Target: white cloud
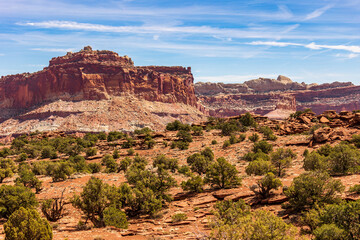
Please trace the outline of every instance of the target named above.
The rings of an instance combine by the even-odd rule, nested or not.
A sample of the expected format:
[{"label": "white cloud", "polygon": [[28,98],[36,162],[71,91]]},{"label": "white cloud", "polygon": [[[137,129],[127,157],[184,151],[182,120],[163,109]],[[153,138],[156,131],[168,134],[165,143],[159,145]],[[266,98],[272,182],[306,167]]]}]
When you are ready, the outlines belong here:
[{"label": "white cloud", "polygon": [[336,54],[335,56],[337,57],[349,59],[352,59],[357,57],[360,56],[359,54],[351,53],[349,54]]},{"label": "white cloud", "polygon": [[76,49],[71,48],[67,49],[55,48],[33,48],[30,50],[36,51],[51,52],[71,52],[75,50]]},{"label": "white cloud", "polygon": [[0,56],[4,56],[5,54],[0,53]]},{"label": "white cloud", "polygon": [[310,49],[317,50],[324,49],[339,50],[348,51],[354,53],[360,53],[360,46],[354,46],[356,45],[351,46],[345,45],[325,45],[317,44],[313,42],[308,44],[304,44],[288,42],[283,42],[265,41],[254,41],[247,44],[251,45],[255,45],[274,46],[278,47],[297,46],[301,46]]},{"label": "white cloud", "polygon": [[309,20],[320,17],[322,15],[328,10],[334,6],[333,4],[328,4],[330,5],[327,5],[321,8],[317,9],[314,11],[306,15],[304,19],[305,21],[308,20]]}]

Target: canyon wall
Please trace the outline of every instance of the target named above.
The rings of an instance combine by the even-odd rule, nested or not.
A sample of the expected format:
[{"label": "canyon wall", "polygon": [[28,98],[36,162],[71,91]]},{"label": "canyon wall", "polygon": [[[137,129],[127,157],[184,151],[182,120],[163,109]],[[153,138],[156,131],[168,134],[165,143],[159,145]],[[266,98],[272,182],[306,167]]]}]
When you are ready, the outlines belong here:
[{"label": "canyon wall", "polygon": [[220,117],[234,116],[248,111],[274,118],[280,119],[285,118],[297,110],[302,110],[306,108],[311,108],[315,113],[320,114],[326,110],[332,110],[341,111],[345,110],[350,111],[360,109],[360,86],[355,86],[350,82],[338,82],[322,84],[309,84],[293,82],[291,79],[281,75],[276,79],[262,78],[246,81],[240,84],[208,83],[199,82],[195,84],[195,91],[200,101],[209,111],[209,115]]}]

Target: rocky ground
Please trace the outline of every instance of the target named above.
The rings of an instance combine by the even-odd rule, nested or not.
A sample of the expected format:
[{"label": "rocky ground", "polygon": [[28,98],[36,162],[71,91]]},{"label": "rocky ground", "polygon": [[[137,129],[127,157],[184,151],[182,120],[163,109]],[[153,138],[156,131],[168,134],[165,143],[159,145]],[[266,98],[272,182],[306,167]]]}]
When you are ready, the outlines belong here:
[{"label": "rocky ground", "polygon": [[[93,228],[86,230],[77,230],[77,224],[84,216],[69,203],[69,198],[75,193],[81,192],[82,188],[90,178],[91,174],[77,174],[65,181],[53,183],[51,178],[45,176],[39,177],[44,183],[44,188],[36,197],[41,200],[60,196],[63,191],[66,200],[65,215],[60,221],[52,223],[54,239],[137,239],[201,239],[210,233],[209,220],[212,216],[211,211],[215,202],[224,199],[230,199],[234,200],[243,199],[255,209],[259,208],[266,209],[273,212],[288,222],[294,223],[295,216],[285,214],[280,204],[286,201],[286,197],[282,193],[282,188],[275,192],[270,199],[260,202],[250,188],[260,177],[246,175],[245,168],[249,163],[242,160],[242,156],[251,150],[253,143],[247,138],[242,142],[234,144],[223,150],[223,144],[229,137],[221,136],[220,130],[212,130],[207,132],[202,136],[193,137],[193,141],[187,150],[172,149],[163,145],[163,140],[168,141],[175,138],[176,132],[164,132],[162,136],[155,139],[157,143],[153,149],[146,150],[135,148],[136,153],[147,158],[150,162],[160,153],[172,158],[177,158],[180,165],[186,164],[186,158],[193,153],[199,152],[206,147],[210,147],[215,154],[215,158],[224,157],[236,166],[242,178],[242,186],[233,189],[219,190],[214,190],[207,188],[205,192],[196,194],[188,194],[179,187],[172,188],[171,193],[175,199],[154,218],[141,217],[129,219],[129,228],[125,230],[118,229],[113,227],[99,228]],[[283,131],[273,143],[275,149],[285,147],[291,148],[297,155],[290,168],[286,169],[286,174],[281,180],[284,186],[290,186],[293,179],[303,172],[303,153],[305,149],[314,150],[326,143],[333,145],[345,139],[350,139],[353,134],[359,134],[360,130],[355,126],[335,127],[330,130],[341,133],[338,138],[329,138],[324,141],[315,142],[313,134],[284,132],[287,127],[279,121],[280,127],[279,133]],[[115,144],[109,144],[105,141],[100,141],[96,146],[99,150],[97,155],[86,162],[100,162],[102,157],[106,154],[111,154],[116,147],[121,155],[120,160],[128,154],[126,149],[122,149]],[[341,197],[359,200],[360,196],[350,195],[346,192],[350,186],[360,183],[360,175],[350,175],[337,178],[346,186],[346,190]],[[125,181],[124,173],[98,173],[93,175],[108,183],[118,185]],[[187,214],[187,220],[172,224],[171,216],[179,212]],[[179,183],[186,178],[177,173],[173,175]],[[14,184],[15,176],[4,180],[4,184]],[[247,137],[254,133],[254,129],[246,133]],[[212,140],[216,140],[218,144],[211,144]],[[0,227],[0,233],[3,229],[3,221]],[[0,238],[4,238],[3,232]]]}]

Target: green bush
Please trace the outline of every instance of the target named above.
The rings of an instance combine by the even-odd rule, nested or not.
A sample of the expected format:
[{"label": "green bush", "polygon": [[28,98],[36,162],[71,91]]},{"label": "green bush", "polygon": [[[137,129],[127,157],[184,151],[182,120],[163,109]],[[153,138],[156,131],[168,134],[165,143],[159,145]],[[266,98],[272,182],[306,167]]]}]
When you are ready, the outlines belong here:
[{"label": "green bush", "polygon": [[266,141],[265,140],[261,140],[261,141],[254,143],[254,145],[252,151],[255,153],[259,151],[260,149],[263,153],[267,154],[271,152],[272,152],[273,148],[273,146]]},{"label": "green bush", "polygon": [[57,154],[55,150],[51,147],[49,146],[47,146],[43,148],[41,152],[41,157],[42,159],[46,158],[55,159],[57,158]]},{"label": "green bush", "polygon": [[189,131],[191,130],[191,126],[190,125],[181,123],[179,120],[175,120],[174,122],[170,123],[169,122],[166,126],[166,130],[171,131],[177,131],[182,130]]},{"label": "green bush", "polygon": [[191,134],[187,131],[183,130],[182,130],[178,131],[178,132],[176,136],[178,139],[178,141],[187,142],[189,143],[193,141],[192,138]]},{"label": "green bush", "polygon": [[128,168],[131,164],[132,160],[128,157],[125,158],[120,161],[119,167],[119,171],[122,171],[126,172]]},{"label": "green bush", "polygon": [[280,180],[281,179],[276,178],[274,174],[270,172],[269,172],[261,179],[257,181],[257,187],[252,187],[252,189],[251,190],[258,194],[263,198],[268,198],[270,195],[271,190],[277,190],[282,184]]},{"label": "green bush", "polygon": [[127,154],[130,156],[134,155],[135,151],[133,148],[131,148],[127,150]]},{"label": "green bush", "polygon": [[112,155],[114,159],[116,159],[120,158],[120,154],[118,150],[119,149],[116,149],[114,150]]},{"label": "green bush", "polygon": [[113,131],[111,132],[109,132],[107,136],[107,141],[110,142],[121,139],[126,136],[125,135],[125,134],[121,132]]},{"label": "green bush", "polygon": [[360,213],[360,200],[352,202],[346,202],[344,201],[340,203],[327,205],[323,207],[318,207],[307,212],[306,212],[302,218],[302,223],[309,227],[310,231],[315,235],[315,239],[341,239],[348,240],[357,239],[360,235],[360,229],[359,227],[360,221],[359,217]]},{"label": "green bush", "polygon": [[51,174],[48,174],[47,169],[48,171],[48,165],[51,163],[47,161],[37,161],[32,164],[32,170],[35,175],[49,175]]},{"label": "green bush", "polygon": [[[71,201],[73,206],[83,211],[87,218],[93,223],[95,227],[102,227],[106,226],[104,219],[105,210],[111,206],[115,207],[117,204],[117,209],[121,208],[121,203],[115,203],[116,196],[116,192],[113,187],[105,183],[101,180],[97,178],[92,177],[86,184],[83,188],[83,191],[78,195],[74,195]],[[108,216],[112,222],[114,216],[111,215],[113,211],[109,210],[110,211]]]},{"label": "green bush", "polygon": [[250,164],[246,167],[245,172],[249,175],[263,175],[269,172],[275,172],[275,170],[271,162],[270,161],[266,161],[261,159],[257,159],[249,163]]},{"label": "green bush", "polygon": [[277,138],[274,134],[271,128],[267,126],[261,126],[259,130],[259,132],[263,134],[266,139],[269,140],[273,141],[277,139]]},{"label": "green bush", "polygon": [[344,187],[339,180],[333,180],[327,173],[321,172],[305,172],[299,176],[294,179],[291,185],[288,189],[284,191],[285,195],[289,198],[289,207],[290,207],[297,211],[305,210],[311,208],[315,205],[322,205],[328,203],[332,203],[340,200],[339,199],[338,194],[344,190]]},{"label": "green bush", "polygon": [[51,176],[53,181],[55,182],[59,181],[63,181],[67,179],[74,171],[73,167],[67,162],[57,162],[55,163],[49,164],[47,168],[47,173]]},{"label": "green bush", "polygon": [[218,142],[216,140],[212,140],[211,144],[214,145],[216,145]]},{"label": "green bush", "polygon": [[224,148],[222,149],[224,149],[228,148],[231,144],[229,140],[225,140],[222,147]]},{"label": "green bush", "polygon": [[239,240],[248,239],[261,240],[265,239],[276,240],[294,240],[296,235],[296,229],[291,225],[286,224],[282,219],[267,211],[261,210],[257,210],[253,212],[249,212],[249,207],[242,201],[235,203],[224,201],[216,205],[215,204],[214,219],[211,223],[212,230],[211,239],[224,239]]},{"label": "green bush", "polygon": [[307,154],[304,159],[304,163],[303,166],[306,171],[325,171],[328,169],[329,165],[326,157],[322,155],[315,151],[312,152]]},{"label": "green bush", "polygon": [[16,167],[14,162],[10,159],[1,159],[0,162],[0,183],[2,183],[5,178],[12,177],[15,171],[16,171]]},{"label": "green bush", "polygon": [[178,171],[179,173],[184,175],[186,176],[190,176],[191,174],[191,170],[189,166],[188,165],[184,165],[180,167],[179,166]]},{"label": "green bush", "polygon": [[206,183],[210,183],[213,187],[220,188],[230,188],[235,187],[241,185],[241,180],[238,176],[238,171],[237,171],[235,166],[232,165],[223,158],[218,158],[215,163],[209,166],[209,167],[206,173],[205,181]]},{"label": "green bush", "polygon": [[28,155],[25,153],[21,153],[18,157],[16,161],[19,162],[23,162],[27,160],[28,159]]},{"label": "green bush", "polygon": [[238,120],[243,124],[241,125],[249,127],[251,126],[255,127],[256,126],[256,122],[255,120],[249,112],[247,112]]},{"label": "green bush", "polygon": [[15,179],[16,184],[22,184],[27,187],[36,189],[36,193],[39,193],[42,189],[42,182],[38,179],[30,168],[29,166],[27,167],[25,167],[20,170],[19,171],[19,177]]},{"label": "green bush", "polygon": [[270,159],[269,155],[268,155],[264,153],[260,150],[258,151],[254,153],[255,152],[250,152],[244,155],[242,158],[247,161],[252,161],[259,160],[270,161]]},{"label": "green bush", "polygon": [[351,142],[358,148],[360,148],[360,134],[358,135],[353,135],[352,138]]},{"label": "green bush", "polygon": [[128,227],[128,223],[126,214],[124,212],[117,208],[111,206],[107,208],[106,208],[103,213],[104,213],[104,222],[106,226],[112,226],[123,229],[127,229]]},{"label": "green bush", "polygon": [[145,134],[146,135],[151,134],[153,132],[149,127],[145,127],[141,129],[136,129],[134,132],[134,134],[139,135]]},{"label": "green bush", "polygon": [[188,149],[189,145],[189,142],[181,141],[179,141],[175,143],[175,146],[179,148],[180,150],[184,150]]},{"label": "green bush", "polygon": [[187,158],[187,162],[193,172],[196,172],[201,175],[201,174],[206,173],[207,170],[210,165],[213,161],[214,157],[214,155],[210,148],[207,148],[200,153],[196,153],[192,155]]},{"label": "green bush", "polygon": [[163,155],[159,155],[154,159],[153,163],[153,167],[162,168],[168,170],[169,170],[173,173],[175,173],[178,168],[178,161],[177,159],[173,159],[167,158],[165,155],[161,154]]},{"label": "green bush", "polygon": [[184,221],[187,219],[187,215],[184,213],[176,213],[178,214],[174,214],[171,218],[172,218],[172,222],[174,223]]},{"label": "green bush", "polygon": [[196,136],[202,136],[203,134],[203,128],[200,126],[194,126],[192,127],[193,135]]},{"label": "green bush", "polygon": [[98,163],[89,163],[88,166],[91,173],[97,173],[101,171],[101,165]]},{"label": "green bush", "polygon": [[20,208],[20,207],[29,208],[37,206],[37,201],[35,195],[31,190],[24,186],[18,186],[2,185],[0,188],[0,217],[3,218],[9,218],[11,214]]},{"label": "green bush", "polygon": [[258,134],[256,133],[254,133],[248,137],[249,140],[253,142],[257,142],[259,139],[260,138]]},{"label": "green bush", "polygon": [[204,181],[202,177],[198,175],[194,175],[194,173],[188,180],[181,182],[181,186],[184,191],[196,192],[199,193],[203,192]]},{"label": "green bush", "polygon": [[330,165],[331,173],[337,175],[342,175],[360,172],[360,153],[358,149],[357,149],[353,146],[346,144],[339,144],[335,146],[331,152],[328,157],[329,165]]},{"label": "green bush", "polygon": [[110,173],[117,172],[118,170],[118,165],[115,160],[112,156],[112,155],[107,154],[109,155],[105,155],[102,160],[102,165],[103,165],[107,168],[104,170],[108,173]]},{"label": "green bush", "polygon": [[41,218],[38,212],[34,209],[28,209],[21,207],[11,215],[8,221],[4,224],[5,238],[7,240],[30,240],[34,239],[49,240],[53,239],[52,229],[49,223],[46,219]]},{"label": "green bush", "polygon": [[127,149],[131,148],[135,145],[135,141],[130,137],[127,137],[125,142],[123,142],[122,147],[123,148]]},{"label": "green bush", "polygon": [[97,149],[95,148],[90,148],[86,150],[86,157],[88,157],[95,156],[97,153]]},{"label": "green bush", "polygon": [[360,194],[360,184],[355,184],[357,185],[352,186],[349,188],[349,192],[357,194]]},{"label": "green bush", "polygon": [[322,155],[326,157],[328,157],[333,150],[333,148],[328,144],[326,144],[322,146],[316,151],[321,155]]},{"label": "green bush", "polygon": [[271,161],[276,170],[277,174],[279,177],[284,175],[285,173],[285,168],[289,167],[294,159],[296,158],[296,154],[289,148],[286,149],[280,148],[271,154]]}]

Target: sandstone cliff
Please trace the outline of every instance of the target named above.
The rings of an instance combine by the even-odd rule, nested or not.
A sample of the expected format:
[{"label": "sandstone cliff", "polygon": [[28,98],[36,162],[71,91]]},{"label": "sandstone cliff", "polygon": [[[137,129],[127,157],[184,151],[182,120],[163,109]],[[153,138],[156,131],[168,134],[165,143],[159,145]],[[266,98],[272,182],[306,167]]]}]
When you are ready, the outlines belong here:
[{"label": "sandstone cliff", "polygon": [[[197,102],[194,90],[194,79],[190,68],[151,66],[143,67],[135,66],[132,60],[128,56],[121,57],[117,53],[109,51],[94,51],[88,46],[79,52],[68,53],[64,56],[51,59],[49,66],[38,72],[31,74],[27,73],[0,77],[0,118],[1,122],[11,119],[29,119],[28,114],[32,113],[32,119],[36,119],[36,115],[48,122],[48,116],[39,110],[52,103],[61,101],[65,102],[98,101],[112,101],[115,97],[122,98],[134,97],[139,100],[139,104],[143,101],[157,102],[164,103],[160,112],[166,115],[166,103],[169,109],[176,108],[173,104],[181,105],[181,114],[186,114],[188,106],[194,108],[197,113],[188,119],[193,121],[203,114],[195,109],[203,110]],[[79,113],[76,104],[69,104],[74,108],[69,111],[65,111],[62,106],[51,108],[49,112],[56,112],[55,116],[62,117],[69,117],[63,112]],[[123,114],[134,110],[122,105],[116,104],[124,109]],[[97,106],[97,102],[91,102],[91,105]],[[177,113],[169,111],[175,117]],[[0,128],[7,128],[3,123]],[[89,111],[83,108],[83,112]],[[157,112],[156,108],[151,112]],[[108,122],[104,124],[112,124]]]},{"label": "sandstone cliff", "polygon": [[360,96],[360,86],[355,86],[349,82],[338,82],[322,84],[309,84],[293,82],[290,78],[281,75],[276,79],[262,78],[246,81],[241,84],[203,83],[195,83],[195,89],[196,93],[201,102],[209,111],[210,115],[219,117],[234,116],[244,112],[248,111],[274,118],[286,118],[290,113],[307,108],[311,108],[315,113],[319,114],[326,110],[334,110],[338,111],[349,110],[347,111],[355,110],[360,108],[360,103],[358,100]]}]

